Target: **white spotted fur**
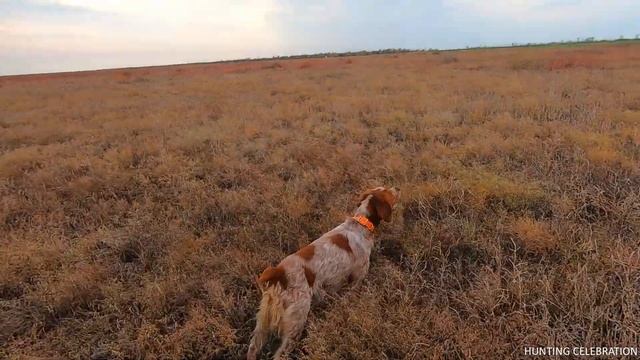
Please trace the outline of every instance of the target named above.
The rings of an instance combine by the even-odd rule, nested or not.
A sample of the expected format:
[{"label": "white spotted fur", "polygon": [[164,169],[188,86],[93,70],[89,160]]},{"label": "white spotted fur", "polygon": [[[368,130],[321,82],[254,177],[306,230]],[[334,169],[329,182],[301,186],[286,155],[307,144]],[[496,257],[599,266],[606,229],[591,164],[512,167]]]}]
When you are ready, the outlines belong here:
[{"label": "white spotted fur", "polygon": [[[270,287],[264,290],[256,325],[247,356],[247,360],[255,360],[271,330],[277,332],[283,341],[274,356],[275,360],[283,357],[303,330],[313,298],[322,299],[327,292],[336,293],[350,278],[355,285],[359,284],[368,272],[370,254],[374,244],[373,233],[352,218],[348,218],[344,222],[311,243],[315,250],[313,257],[308,261],[296,254],[290,254],[277,265],[285,269],[287,285],[284,291],[279,285]],[[352,253],[335,245],[331,240],[331,235],[340,234],[347,237]],[[370,216],[367,210],[372,194],[361,201],[354,215]],[[315,274],[315,281],[311,289],[308,284],[304,271],[305,266]],[[395,199],[393,206],[399,198],[399,189],[389,188]],[[382,186],[372,190],[386,190]]]}]

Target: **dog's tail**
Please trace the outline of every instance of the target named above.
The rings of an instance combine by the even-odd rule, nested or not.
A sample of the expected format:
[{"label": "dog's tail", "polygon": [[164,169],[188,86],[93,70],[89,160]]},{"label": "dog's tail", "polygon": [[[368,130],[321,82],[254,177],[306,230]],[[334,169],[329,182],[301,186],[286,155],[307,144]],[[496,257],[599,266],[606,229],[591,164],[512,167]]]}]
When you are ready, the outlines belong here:
[{"label": "dog's tail", "polygon": [[262,298],[256,320],[256,326],[249,347],[247,355],[247,360],[255,360],[270,333],[276,331],[279,336],[285,310],[282,298],[282,292],[287,288],[287,278],[284,269],[280,266],[276,267],[268,267],[260,276],[256,281],[262,293]]},{"label": "dog's tail", "polygon": [[262,292],[262,298],[257,316],[257,326],[262,331],[270,332],[273,331],[279,331],[284,311],[284,305],[281,297],[282,291],[286,289],[287,283],[286,273],[282,267],[268,267],[261,275],[258,279],[258,284]]}]

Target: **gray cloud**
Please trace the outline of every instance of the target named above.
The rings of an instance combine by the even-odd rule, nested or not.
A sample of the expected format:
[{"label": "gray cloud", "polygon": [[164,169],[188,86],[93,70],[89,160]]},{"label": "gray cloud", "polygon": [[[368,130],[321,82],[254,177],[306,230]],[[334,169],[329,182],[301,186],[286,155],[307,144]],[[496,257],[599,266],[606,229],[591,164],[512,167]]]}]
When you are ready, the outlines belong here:
[{"label": "gray cloud", "polygon": [[0,0],[0,21],[10,19],[35,18],[42,20],[72,20],[87,19],[108,16],[108,14],[82,7],[66,5],[48,2],[40,2],[25,0]]},{"label": "gray cloud", "polygon": [[347,0],[309,1],[287,0],[248,0],[244,2],[225,0],[186,0],[180,3],[139,0],[135,2],[88,0],[0,0],[0,75],[22,73],[90,69],[118,66],[139,66],[155,64],[337,51],[370,50],[386,48],[459,48],[467,46],[507,45],[513,43],[544,42],[575,39],[579,37],[616,38],[621,35],[634,36],[640,32],[640,1],[630,0],[532,0],[526,1],[494,0],[439,0],[429,1],[399,0],[395,1],[369,0],[355,1]]},{"label": "gray cloud", "polygon": [[449,1],[422,1],[400,0],[392,2],[372,1],[335,1],[332,6],[320,6],[314,2],[289,1],[284,2],[286,11],[274,14],[269,18],[287,45],[286,51],[294,52],[298,50],[303,52],[392,48],[456,48],[471,46],[507,45],[513,43],[544,42],[564,40],[574,40],[579,37],[615,38],[622,34],[632,36],[640,31],[640,2],[624,1],[598,2],[586,0],[540,1],[522,2],[523,6],[514,6],[512,2],[504,0],[486,1],[457,0]]}]

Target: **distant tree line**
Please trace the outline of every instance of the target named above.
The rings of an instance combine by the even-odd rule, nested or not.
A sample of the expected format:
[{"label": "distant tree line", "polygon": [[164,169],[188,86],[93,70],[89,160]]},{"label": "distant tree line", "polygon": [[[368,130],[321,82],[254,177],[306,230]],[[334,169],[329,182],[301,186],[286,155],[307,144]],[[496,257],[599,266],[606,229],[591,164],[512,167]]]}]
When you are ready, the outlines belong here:
[{"label": "distant tree line", "polygon": [[[386,54],[392,54],[418,52],[430,52],[438,55],[442,51],[449,51],[462,50],[461,48],[451,49],[445,49],[441,50],[436,48],[422,49],[390,48],[385,49],[338,52],[328,52],[309,54],[289,55],[268,57],[256,58],[247,58],[228,60],[215,61],[214,63],[224,63],[248,61],[290,60],[295,59],[307,59],[320,58],[339,57],[360,56]],[[553,42],[541,43],[520,43],[514,42],[509,45],[487,46],[468,46],[464,48],[469,50],[478,49],[488,49],[518,47],[536,47],[560,45],[566,45],[592,43],[621,42],[624,41],[635,41],[640,39],[640,34],[636,34],[634,38],[626,38],[622,35],[617,39],[597,39],[591,36],[583,38],[579,37],[575,40],[565,40]]]},{"label": "distant tree line", "polygon": [[269,57],[255,58],[243,58],[239,59],[215,61],[215,63],[239,62],[246,61],[256,61],[279,60],[289,60],[298,59],[317,58],[340,57],[358,56],[403,53],[426,51],[422,49],[388,48],[388,49],[354,51],[342,52],[328,52],[309,54],[287,55]]},{"label": "distant tree line", "polygon": [[563,40],[554,42],[540,43],[512,43],[510,47],[515,47],[538,46],[557,45],[562,44],[566,45],[568,44],[595,43],[613,42],[626,41],[631,41],[640,39],[640,34],[636,34],[634,38],[627,38],[623,35],[620,35],[620,37],[614,40],[610,39],[597,39],[592,36],[583,38],[579,37],[575,40]]}]

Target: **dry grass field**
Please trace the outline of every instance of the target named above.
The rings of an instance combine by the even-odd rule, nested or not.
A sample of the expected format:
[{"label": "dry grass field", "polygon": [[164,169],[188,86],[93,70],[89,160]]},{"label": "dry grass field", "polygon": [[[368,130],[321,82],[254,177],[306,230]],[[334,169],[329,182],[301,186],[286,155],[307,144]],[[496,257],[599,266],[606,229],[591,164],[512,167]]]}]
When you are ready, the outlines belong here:
[{"label": "dry grass field", "polygon": [[[391,222],[380,227],[370,272],[363,285],[314,308],[292,359],[522,358],[524,346],[637,346],[640,333],[640,43],[416,53],[353,57],[208,64],[0,78],[0,359],[238,359],[245,354],[260,296],[254,276],[341,222],[355,206],[359,191],[382,184],[400,186],[404,195]],[[266,359],[278,343],[274,340],[262,356]]]}]

